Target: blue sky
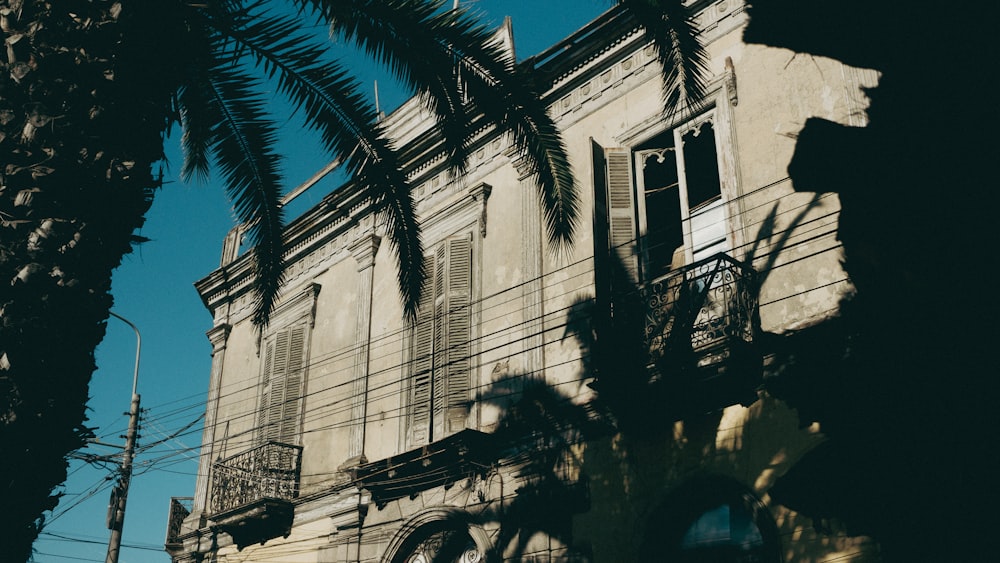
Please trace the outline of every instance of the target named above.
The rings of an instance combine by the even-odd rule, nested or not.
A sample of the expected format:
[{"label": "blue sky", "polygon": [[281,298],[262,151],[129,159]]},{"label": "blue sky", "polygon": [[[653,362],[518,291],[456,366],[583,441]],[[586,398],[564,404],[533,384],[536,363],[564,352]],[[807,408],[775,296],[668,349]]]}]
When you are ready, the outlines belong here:
[{"label": "blue sky", "polygon": [[[206,333],[213,321],[191,284],[217,268],[223,236],[235,224],[221,185],[212,180],[206,185],[185,184],[176,179],[180,159],[175,140],[168,143],[168,182],[157,195],[142,234],[152,240],[127,257],[114,276],[115,311],[137,325],[143,337],[138,389],[145,412],[139,447],[166,440],[136,456],[123,536],[122,563],[169,562],[169,558],[162,549],[170,497],[193,495],[197,452],[211,359]],[[65,494],[35,546],[35,562],[104,561],[109,533],[105,521],[114,462],[105,465],[75,461],[63,490]],[[462,3],[481,14],[485,23],[497,27],[508,14],[513,18],[515,44],[519,59],[540,52],[610,7],[613,0],[477,0]],[[101,441],[121,446],[127,421],[136,343],[131,328],[112,317],[104,343],[97,349],[97,369],[91,385],[90,424]],[[312,137],[305,135],[293,119],[284,128],[280,149],[285,156],[288,187],[293,187],[315,174],[328,160]],[[392,110],[409,95],[392,87],[379,70],[360,58],[349,59],[369,84],[378,78],[383,109]],[[336,178],[315,187],[299,198],[290,211],[298,214],[337,186]],[[110,455],[121,449],[97,445],[85,449],[86,454]]]}]

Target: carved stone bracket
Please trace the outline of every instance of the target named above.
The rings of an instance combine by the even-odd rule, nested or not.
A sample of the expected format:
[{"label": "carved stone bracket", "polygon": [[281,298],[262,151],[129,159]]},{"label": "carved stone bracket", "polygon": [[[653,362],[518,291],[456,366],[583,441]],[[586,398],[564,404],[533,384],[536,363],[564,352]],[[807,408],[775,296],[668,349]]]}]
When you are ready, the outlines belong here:
[{"label": "carved stone bracket", "polygon": [[206,334],[212,347],[212,354],[213,356],[225,348],[232,328],[230,324],[224,323],[211,328]]},{"label": "carved stone bracket", "polygon": [[738,105],[738,101],[737,82],[734,64],[731,57],[727,56],[725,59],[725,82],[729,100],[731,105],[735,107]]},{"label": "carved stone bracket", "polygon": [[487,234],[487,212],[488,200],[492,191],[492,186],[485,183],[480,183],[469,190],[469,193],[472,197],[479,205],[480,209],[478,222],[481,236],[485,238]]},{"label": "carved stone bracket", "polygon": [[361,237],[356,241],[348,246],[348,249],[357,262],[359,272],[364,270],[372,266],[381,242],[381,237],[374,234],[368,234]]},{"label": "carved stone bracket", "polygon": [[337,531],[354,530],[363,527],[371,501],[370,495],[365,491],[357,491],[352,493],[342,494],[330,503],[330,509],[327,516],[332,520]]}]

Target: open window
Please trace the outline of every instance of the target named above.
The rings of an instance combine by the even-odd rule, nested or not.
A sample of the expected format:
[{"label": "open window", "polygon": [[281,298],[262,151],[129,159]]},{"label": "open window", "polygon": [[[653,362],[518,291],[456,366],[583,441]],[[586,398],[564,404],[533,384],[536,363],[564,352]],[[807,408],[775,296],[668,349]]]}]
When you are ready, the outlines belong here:
[{"label": "open window", "polygon": [[633,283],[650,282],[671,271],[702,258],[731,249],[727,235],[725,203],[721,189],[719,147],[711,114],[683,126],[667,131],[631,148],[617,147],[604,148],[594,143],[594,173],[597,214],[596,241],[606,240],[607,250],[597,249],[599,254],[608,254],[617,261]]}]

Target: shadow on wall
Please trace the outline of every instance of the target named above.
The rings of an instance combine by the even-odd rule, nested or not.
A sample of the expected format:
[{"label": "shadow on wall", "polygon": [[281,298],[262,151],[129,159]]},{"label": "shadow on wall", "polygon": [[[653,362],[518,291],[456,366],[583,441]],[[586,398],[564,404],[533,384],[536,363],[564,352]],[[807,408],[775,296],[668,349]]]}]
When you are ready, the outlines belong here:
[{"label": "shadow on wall", "polygon": [[[502,411],[494,434],[501,462],[513,470],[519,484],[515,491],[505,491],[502,502],[489,504],[476,515],[476,521],[498,527],[490,560],[515,559],[541,554],[553,561],[638,560],[654,552],[671,561],[700,561],[751,555],[761,561],[822,561],[832,553],[859,553],[861,549],[836,520],[823,520],[817,530],[812,519],[776,506],[777,521],[745,482],[762,494],[798,460],[795,453],[813,448],[822,438],[799,429],[796,414],[760,387],[760,356],[754,356],[757,377],[737,395],[690,396],[693,387],[676,380],[695,373],[680,366],[675,373],[664,362],[654,369],[645,337],[646,316],[636,286],[615,293],[614,316],[601,315],[599,300],[581,296],[569,309],[563,341],[571,341],[581,349],[581,382],[598,376],[589,386],[598,391],[596,399],[584,404],[576,402],[577,393],[550,387],[541,379],[515,373],[492,383],[476,400]],[[775,212],[757,234],[773,253],[762,260],[765,278],[789,235],[774,236]],[[789,234],[818,202],[818,196],[786,226]],[[719,529],[724,519],[727,536],[708,541],[699,536]],[[619,262],[613,275],[620,290],[627,282]]]},{"label": "shadow on wall", "polygon": [[778,341],[786,369],[767,386],[799,411],[802,423],[819,422],[830,441],[807,457],[773,489],[775,499],[818,518],[834,517],[880,539],[886,561],[986,560],[997,518],[994,510],[981,510],[985,498],[996,498],[994,478],[1000,465],[993,437],[992,374],[996,372],[992,343],[997,307],[990,288],[980,283],[984,259],[992,244],[993,206],[983,205],[995,187],[995,143],[960,131],[969,126],[991,132],[997,123],[997,104],[977,104],[967,96],[986,68],[994,68],[997,5],[982,6],[974,14],[945,5],[914,11],[894,2],[874,3],[857,0],[811,3],[788,0],[755,0],[744,40],[881,71],[880,85],[869,90],[868,127],[852,129],[813,117],[799,134],[789,173],[797,191],[838,193],[842,208],[838,232],[856,295],[842,304],[840,318]]},{"label": "shadow on wall", "polygon": [[[790,173],[797,191],[838,194],[842,208],[838,232],[856,294],[842,304],[840,317],[798,332],[766,339],[781,366],[740,421],[742,441],[763,439],[772,426],[819,424],[828,439],[800,460],[781,460],[781,446],[761,447],[758,458],[735,457],[723,439],[727,412],[681,414],[666,407],[648,371],[641,332],[641,303],[616,302],[613,325],[604,327],[608,303],[586,298],[574,304],[566,337],[578,340],[599,397],[592,405],[580,406],[552,389],[531,387],[501,403],[510,453],[539,475],[531,488],[481,515],[501,526],[497,549],[505,554],[529,554],[531,537],[543,532],[577,549],[565,559],[619,560],[644,539],[666,493],[664,483],[680,483],[695,470],[740,475],[743,483],[771,477],[771,501],[797,511],[778,514],[778,535],[796,535],[820,523],[836,538],[846,531],[876,536],[886,561],[983,561],[997,518],[988,506],[995,496],[998,453],[992,445],[994,359],[990,351],[996,308],[988,273],[992,193],[995,144],[962,129],[993,130],[997,108],[969,94],[991,68],[996,5],[965,7],[943,5],[917,10],[900,4],[844,0],[814,4],[789,0],[754,0],[744,39],[881,71],[880,87],[870,90],[869,126],[858,130],[811,118],[799,135]],[[580,481],[588,483],[585,503],[545,501],[565,495]],[[493,401],[522,390],[500,381],[482,400]],[[803,546],[781,554],[786,561],[815,561]],[[566,477],[564,460],[572,460],[573,480]],[[774,238],[762,228],[758,240]]]}]

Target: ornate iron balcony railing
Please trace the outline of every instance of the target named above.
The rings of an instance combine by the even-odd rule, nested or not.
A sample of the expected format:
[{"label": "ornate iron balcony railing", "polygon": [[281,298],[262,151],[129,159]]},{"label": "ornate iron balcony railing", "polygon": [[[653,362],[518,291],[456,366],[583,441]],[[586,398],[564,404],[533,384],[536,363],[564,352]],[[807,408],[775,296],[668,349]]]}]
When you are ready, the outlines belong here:
[{"label": "ornate iron balcony railing", "polygon": [[213,514],[223,513],[265,499],[290,500],[298,496],[302,447],[275,442],[269,442],[262,445],[220,461],[213,464],[211,506]]},{"label": "ornate iron balcony railing", "polygon": [[759,325],[757,305],[756,272],[749,266],[720,253],[672,272],[640,288],[645,318],[644,340],[654,364],[674,357],[681,361],[693,359],[695,367],[702,368],[716,364],[726,359],[735,345],[752,344]]},{"label": "ornate iron balcony railing", "polygon": [[165,542],[165,546],[167,550],[174,548],[180,547],[181,542],[179,538],[181,533],[181,528],[184,520],[190,515],[193,505],[193,497],[172,497],[170,501],[170,506],[168,518],[168,523]]}]

